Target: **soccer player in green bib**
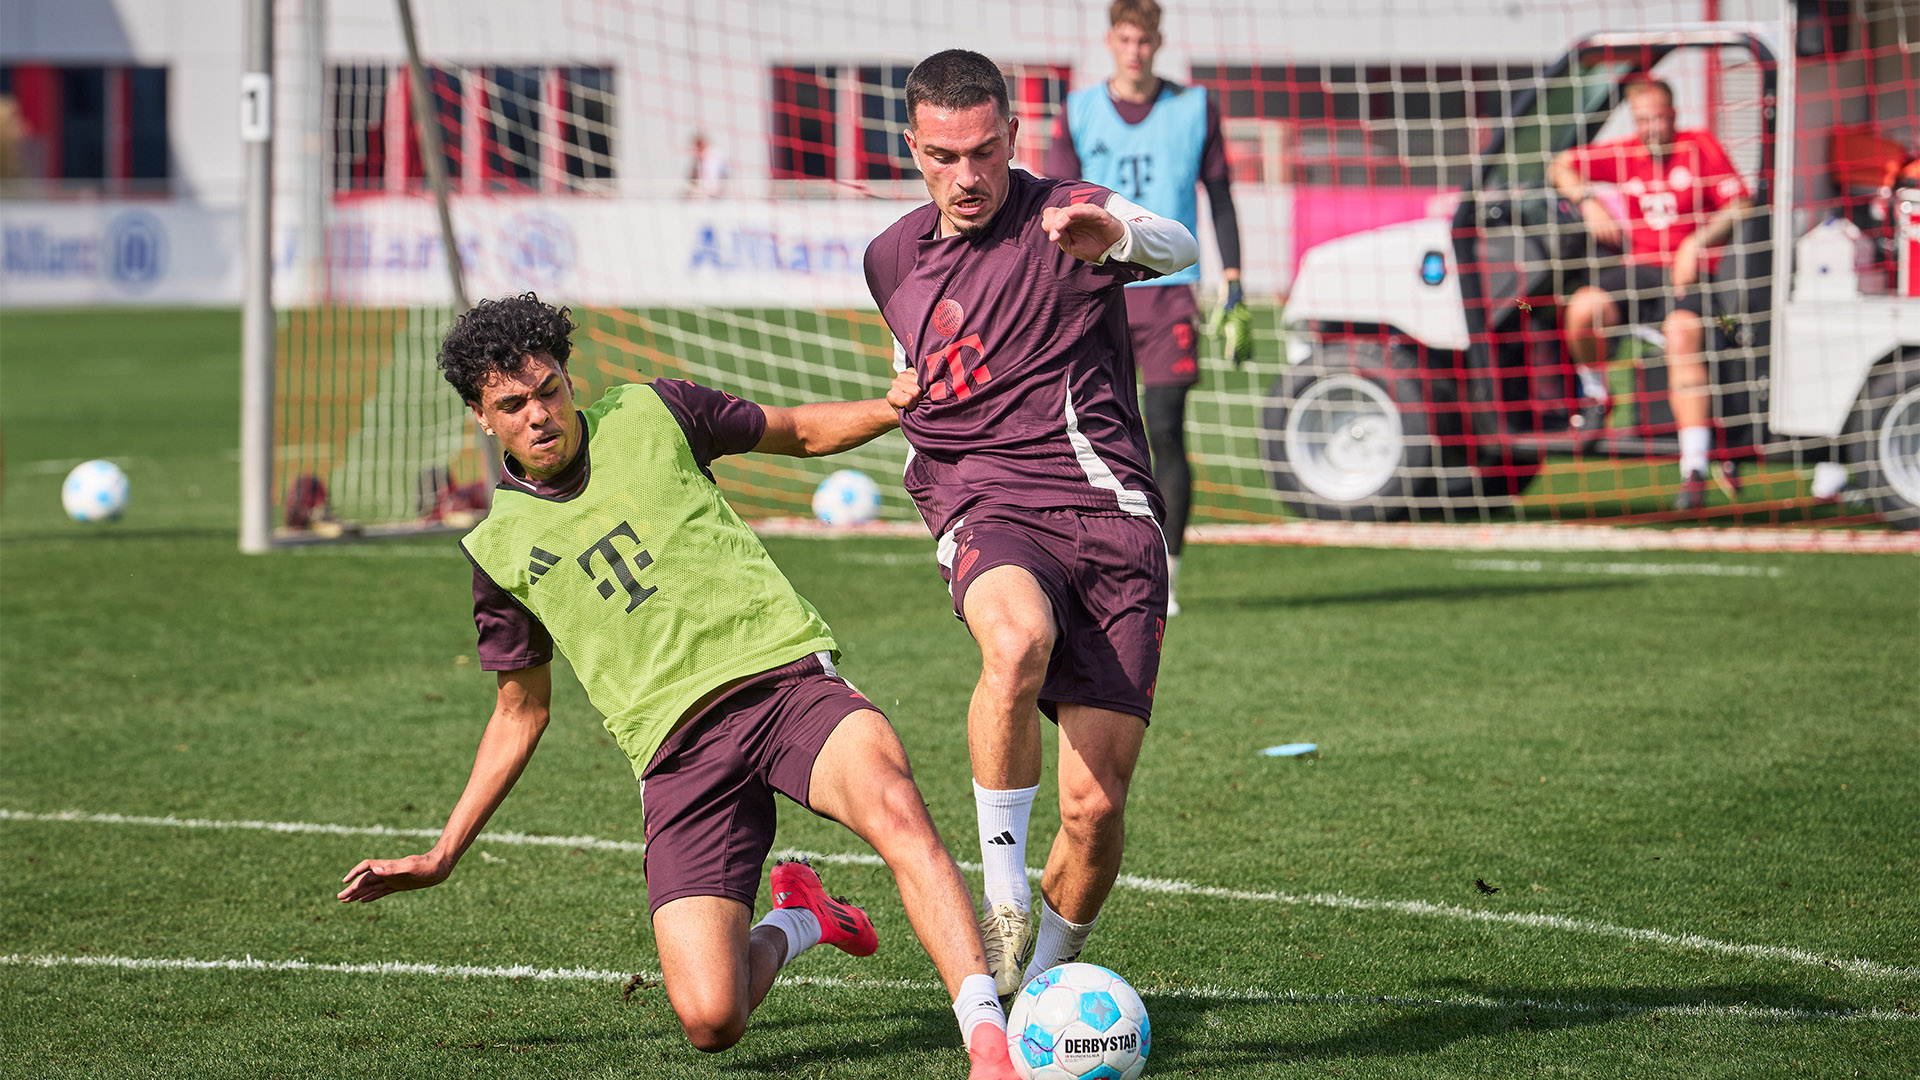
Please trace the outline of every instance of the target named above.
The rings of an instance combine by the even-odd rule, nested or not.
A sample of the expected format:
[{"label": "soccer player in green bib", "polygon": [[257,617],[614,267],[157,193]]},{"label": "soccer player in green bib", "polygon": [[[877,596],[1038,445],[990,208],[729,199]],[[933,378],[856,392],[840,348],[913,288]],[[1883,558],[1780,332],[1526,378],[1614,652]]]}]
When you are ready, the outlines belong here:
[{"label": "soccer player in green bib", "polygon": [[783,966],[817,943],[865,957],[877,949],[877,934],[863,909],[828,895],[807,863],[781,862],[771,872],[772,911],[751,924],[761,869],[773,843],[775,792],[843,824],[875,849],[895,875],[907,915],[952,996],[975,1080],[1013,1078],[1004,1022],[963,879],[932,824],[898,738],[884,716],[834,671],[837,645],[822,617],[793,588],[721,495],[707,466],[718,455],[751,451],[809,457],[851,449],[887,432],[921,395],[912,372],[897,377],[886,399],[767,408],[681,379],[615,387],[586,409],[577,408],[566,369],[573,326],[567,313],[529,295],[480,303],[460,318],[441,345],[441,370],[507,454],[490,514],[461,544],[472,565],[481,667],[497,673],[498,695],[468,782],[432,851],[403,858],[363,860],[346,876],[341,901],[366,901],[443,882],[521,774],[549,720],[552,654],[564,653],[641,782],[649,904],[667,994],[692,1045],[711,1053],[734,1045]]}]

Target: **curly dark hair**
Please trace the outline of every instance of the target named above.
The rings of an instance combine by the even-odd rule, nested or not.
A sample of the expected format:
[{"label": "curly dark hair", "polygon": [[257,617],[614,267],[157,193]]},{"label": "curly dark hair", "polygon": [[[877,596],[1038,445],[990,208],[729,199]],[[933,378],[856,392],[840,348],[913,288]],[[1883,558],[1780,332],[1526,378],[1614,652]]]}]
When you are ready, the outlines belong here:
[{"label": "curly dark hair", "polygon": [[469,405],[481,402],[481,389],[492,374],[518,375],[533,354],[547,354],[564,368],[571,351],[570,334],[577,328],[570,318],[570,309],[548,305],[531,292],[497,300],[483,300],[459,317],[442,341],[437,360],[445,378]]}]

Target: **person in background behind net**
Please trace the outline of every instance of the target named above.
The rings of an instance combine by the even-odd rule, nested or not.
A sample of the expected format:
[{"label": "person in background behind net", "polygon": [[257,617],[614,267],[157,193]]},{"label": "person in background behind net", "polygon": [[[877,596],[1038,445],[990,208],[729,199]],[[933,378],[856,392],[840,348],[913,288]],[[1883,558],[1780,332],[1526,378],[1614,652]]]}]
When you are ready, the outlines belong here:
[{"label": "person in background behind net", "polygon": [[719,491],[707,466],[716,456],[749,451],[811,457],[856,447],[897,427],[897,412],[920,397],[911,373],[896,378],[886,400],[765,407],[680,379],[614,387],[586,410],[577,409],[566,367],[573,327],[567,313],[528,295],[477,304],[450,330],[439,352],[444,375],[506,452],[490,516],[461,541],[470,561],[481,668],[498,672],[498,695],[469,780],[433,849],[424,855],[362,861],[347,874],[340,901],[366,901],[443,882],[518,779],[548,722],[553,655],[563,653],[641,781],[646,889],[666,991],[688,1039],[710,1053],[734,1045],[783,966],[817,943],[865,957],[878,948],[876,930],[862,909],[827,895],[806,862],[780,862],[771,873],[772,911],[749,926],[775,824],[775,792],[848,827],[879,853],[895,876],[906,912],[951,995],[977,1080],[1011,1080],[1005,1020],[987,969],[966,886],[931,822],[902,747],[885,717],[834,670],[838,645],[814,607],[798,595]]},{"label": "person in background behind net", "polygon": [[[1042,170],[1050,177],[1087,180],[1111,189],[1159,215],[1177,220],[1197,236],[1197,186],[1207,191],[1223,268],[1224,296],[1209,327],[1222,338],[1228,358],[1238,365],[1251,355],[1250,316],[1242,301],[1239,233],[1217,103],[1202,87],[1185,87],[1155,75],[1152,62],[1163,41],[1159,29],[1161,10],[1155,0],[1114,0],[1109,9],[1110,28],[1104,42],[1114,58],[1114,75],[1108,82],[1071,93],[1054,126]],[[1201,377],[1196,353],[1198,264],[1180,272],[1127,286],[1126,305],[1133,352],[1144,388],[1144,411],[1154,475],[1166,503],[1166,533],[1169,552],[1169,615],[1178,614],[1177,581],[1191,498],[1191,473],[1183,435],[1188,393]]]},{"label": "person in background behind net", "polygon": [[[896,370],[918,370],[925,396],[900,415],[911,454],[902,480],[934,536],[953,607],[980,647],[981,671],[968,711],[968,737],[985,880],[984,945],[1000,994],[1014,994],[1026,979],[1079,954],[1122,863],[1124,805],[1151,711],[1167,602],[1167,548],[1139,410],[1122,285],[1187,268],[1198,254],[1190,231],[1097,184],[1038,178],[1010,166],[1019,129],[999,67],[981,54],[955,49],[926,58],[908,75],[906,141],[933,200],[891,225],[866,248],[867,284],[898,345]],[[1060,826],[1046,863],[1037,938],[1025,865],[1026,827],[1043,766],[1038,708],[1058,723]]]},{"label": "person in background behind net", "polygon": [[[1679,430],[1681,487],[1674,509],[1691,511],[1702,506],[1710,477],[1736,495],[1737,473],[1733,462],[1711,463],[1710,383],[1703,355],[1706,329],[1703,318],[1715,298],[1711,273],[1719,257],[1711,249],[1729,235],[1749,205],[1750,192],[1718,142],[1708,131],[1676,131],[1672,89],[1666,82],[1644,76],[1628,84],[1626,94],[1636,134],[1563,151],[1553,160],[1549,176],[1557,191],[1579,207],[1591,236],[1604,247],[1625,248],[1624,263],[1608,263],[1567,301],[1564,333],[1581,385],[1582,406],[1575,423],[1588,436],[1597,435],[1610,402],[1608,386],[1601,370],[1609,358],[1607,328],[1626,322],[1661,326],[1669,372],[1670,400]],[[1630,221],[1627,230],[1588,189],[1592,181],[1617,184],[1627,202]]]},{"label": "person in background behind net", "polygon": [[725,152],[711,142],[704,133],[697,133],[692,137],[691,150],[692,159],[686,191],[688,198],[710,198],[725,195],[730,177],[730,162]]}]

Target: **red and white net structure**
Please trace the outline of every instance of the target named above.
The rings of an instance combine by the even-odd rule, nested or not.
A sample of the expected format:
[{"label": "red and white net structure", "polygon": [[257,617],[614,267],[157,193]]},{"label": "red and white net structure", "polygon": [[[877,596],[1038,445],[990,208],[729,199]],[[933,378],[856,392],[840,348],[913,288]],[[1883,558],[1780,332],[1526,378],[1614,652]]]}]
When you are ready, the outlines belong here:
[{"label": "red and white net structure", "polygon": [[[1231,167],[1246,293],[1257,318],[1254,358],[1235,367],[1208,341],[1186,419],[1198,528],[1297,522],[1690,525],[1874,531],[1920,525],[1920,190],[1920,68],[1920,0],[1689,0],[1168,2],[1156,71],[1215,92]],[[571,370],[588,396],[615,382],[686,376],[771,405],[882,394],[894,346],[868,295],[860,261],[867,241],[927,196],[903,141],[905,77],[919,58],[948,47],[975,48],[1001,64],[1021,124],[1016,163],[1037,173],[1065,94],[1109,78],[1106,4],[1042,0],[965,5],[657,0],[415,0],[426,86],[415,85],[391,0],[283,0],[279,7],[276,296],[280,315],[276,479],[289,523],[329,516],[375,529],[436,520],[483,500],[484,461],[469,417],[433,367],[453,298],[413,97],[425,93],[437,124],[455,239],[469,299],[531,291],[571,307],[580,326]],[[1671,85],[1678,130],[1709,133],[1725,151],[1751,203],[1714,251],[1713,297],[1702,317],[1713,477],[1738,482],[1685,505],[1665,326],[1623,322],[1602,333],[1604,401],[1584,395],[1569,346],[1569,298],[1636,257],[1596,241],[1550,171],[1560,154],[1633,135],[1628,85],[1652,77]],[[804,516],[814,487],[833,468],[861,468],[883,484],[883,518],[914,518],[894,486],[906,449],[897,434],[829,462],[723,458],[719,482],[747,516]],[[1624,220],[1663,212],[1644,185],[1594,182],[1586,193]],[[1213,302],[1221,267],[1202,198],[1202,307]]]}]

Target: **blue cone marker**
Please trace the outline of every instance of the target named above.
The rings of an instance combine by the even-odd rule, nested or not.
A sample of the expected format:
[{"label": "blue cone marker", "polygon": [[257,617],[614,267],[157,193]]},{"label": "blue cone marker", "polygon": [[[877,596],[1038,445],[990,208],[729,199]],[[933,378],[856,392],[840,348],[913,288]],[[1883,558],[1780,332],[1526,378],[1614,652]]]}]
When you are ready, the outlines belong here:
[{"label": "blue cone marker", "polygon": [[1277,757],[1292,757],[1311,753],[1317,750],[1317,744],[1305,742],[1268,747],[1263,752],[1266,756]]}]

